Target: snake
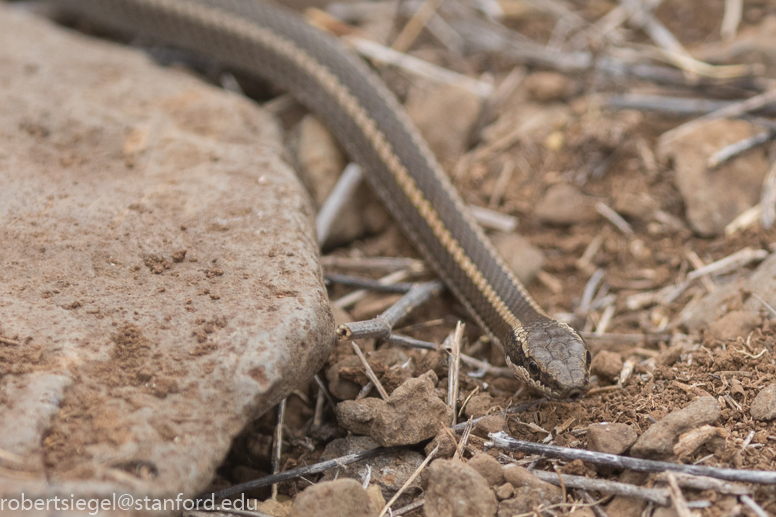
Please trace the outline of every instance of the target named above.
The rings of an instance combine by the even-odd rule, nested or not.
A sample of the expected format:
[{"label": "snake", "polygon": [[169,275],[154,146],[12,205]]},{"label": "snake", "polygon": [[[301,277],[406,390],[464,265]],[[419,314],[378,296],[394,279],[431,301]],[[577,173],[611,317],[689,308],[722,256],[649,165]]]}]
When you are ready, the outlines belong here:
[{"label": "snake", "polygon": [[398,100],[372,69],[332,35],[311,26],[299,15],[277,4],[256,0],[58,0],[67,10],[98,23],[196,53],[242,73],[259,77],[282,89],[319,116],[353,160],[361,166],[370,184],[411,242],[477,322],[502,347],[508,368],[521,380],[553,399],[576,399],[587,393],[591,355],[583,338],[568,324],[550,317],[529,294],[489,241]]}]

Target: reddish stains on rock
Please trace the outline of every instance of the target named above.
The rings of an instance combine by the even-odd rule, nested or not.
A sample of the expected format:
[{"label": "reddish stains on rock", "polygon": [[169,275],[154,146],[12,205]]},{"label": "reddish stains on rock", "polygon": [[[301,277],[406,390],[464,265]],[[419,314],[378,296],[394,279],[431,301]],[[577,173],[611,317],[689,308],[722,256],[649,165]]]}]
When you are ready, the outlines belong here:
[{"label": "reddish stains on rock", "polygon": [[269,382],[266,372],[266,368],[263,366],[259,366],[249,371],[248,374],[259,384],[262,389],[266,388],[266,387]]}]

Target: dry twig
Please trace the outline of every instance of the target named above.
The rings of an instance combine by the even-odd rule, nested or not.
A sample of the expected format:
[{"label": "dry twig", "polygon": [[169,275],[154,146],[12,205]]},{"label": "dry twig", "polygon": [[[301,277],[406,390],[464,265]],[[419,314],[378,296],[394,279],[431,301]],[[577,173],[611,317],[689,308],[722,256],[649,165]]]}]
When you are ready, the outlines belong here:
[{"label": "dry twig", "polygon": [[430,297],[442,291],[444,287],[440,281],[432,281],[417,284],[391,307],[375,318],[370,320],[343,324],[338,327],[336,332],[340,339],[349,340],[372,337],[387,339],[390,335],[393,326],[402,318],[409,314],[413,309],[427,301]]},{"label": "dry twig", "polygon": [[404,448],[400,446],[392,447],[370,449],[362,452],[351,454],[330,460],[307,466],[300,467],[293,469],[274,475],[265,476],[261,478],[211,493],[202,494],[198,499],[204,499],[212,497],[216,499],[220,499],[228,497],[235,494],[242,493],[253,489],[267,486],[291,479],[297,478],[326,471],[335,468],[343,467],[349,464],[383,455],[398,452]]},{"label": "dry twig", "polygon": [[751,470],[744,470],[693,465],[687,465],[628,457],[577,449],[541,444],[519,440],[510,437],[504,432],[488,434],[492,441],[486,443],[486,447],[496,447],[512,451],[543,455],[547,457],[558,458],[571,461],[578,459],[589,463],[644,472],[676,471],[695,475],[706,476],[733,481],[766,484],[776,484],[776,472]]}]

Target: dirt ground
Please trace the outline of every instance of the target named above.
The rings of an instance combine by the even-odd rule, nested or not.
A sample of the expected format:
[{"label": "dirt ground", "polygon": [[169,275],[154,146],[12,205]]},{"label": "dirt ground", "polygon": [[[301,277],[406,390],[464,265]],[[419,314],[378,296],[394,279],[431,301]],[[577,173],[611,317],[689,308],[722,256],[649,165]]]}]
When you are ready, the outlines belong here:
[{"label": "dirt ground", "polygon": [[[507,432],[515,438],[586,449],[588,426],[604,422],[628,424],[639,434],[671,412],[683,408],[699,396],[711,395],[720,401],[721,415],[716,426],[729,432],[724,439],[711,441],[681,459],[683,463],[735,468],[776,470],[776,430],[773,423],[752,420],[748,407],[760,390],[774,381],[773,346],[775,333],[764,306],[751,330],[738,336],[715,336],[706,325],[687,325],[682,311],[716,286],[697,283],[669,302],[629,309],[628,297],[680,283],[696,265],[688,256],[695,253],[706,265],[747,247],[772,251],[775,233],[756,224],[728,235],[700,236],[687,221],[685,200],[679,188],[673,161],[660,155],[657,144],[661,134],[695,117],[659,112],[601,109],[594,105],[599,94],[634,92],[712,99],[740,98],[729,89],[691,85],[664,86],[648,80],[606,78],[594,73],[539,73],[547,69],[528,65],[525,78],[478,133],[476,128],[461,157],[444,162],[467,202],[518,217],[518,232],[544,253],[543,272],[528,285],[532,294],[550,314],[564,313],[577,328],[594,332],[602,316],[601,308],[581,315],[578,308],[586,285],[595,269],[604,270],[605,295],[614,295],[614,309],[603,336],[586,340],[595,357],[604,352],[616,354],[615,366],[630,365],[632,372],[622,385],[604,375],[594,369],[591,394],[577,402],[550,401],[517,415],[507,415]],[[402,334],[440,344],[461,319],[467,322],[464,352],[503,367],[502,353],[486,340],[459,304],[448,294],[428,302],[400,325]],[[316,387],[314,383],[289,398],[285,424],[289,439],[280,461],[283,469],[317,462],[327,438],[346,435],[327,411],[328,424],[311,430]],[[701,54],[704,45],[718,45],[724,2],[667,2],[663,2],[655,14],[681,43]],[[551,186],[570,183],[586,196],[607,204],[625,217],[634,233],[625,234],[603,217],[581,217],[572,224],[549,224],[537,216],[537,206]],[[490,404],[474,414],[504,414],[505,408],[540,396],[514,379],[486,374],[482,379],[461,375],[459,405],[475,392],[476,399]],[[270,445],[276,414],[267,414],[236,445],[229,462],[223,466],[221,486],[239,481],[240,464],[268,473]],[[569,112],[556,127],[545,128],[491,153],[486,147],[498,139],[499,119],[507,120],[527,102],[548,112],[563,104]],[[508,59],[476,54],[461,62],[425,33],[409,52],[474,77],[487,72],[500,81],[515,67]],[[418,257],[391,222],[381,233],[330,251],[336,256],[355,257],[388,256]],[[550,40],[558,19],[545,12],[533,12],[504,23],[542,45]],[[732,498],[707,491],[684,490],[686,499],[711,501],[696,511],[705,516],[751,513],[748,508],[730,503]],[[776,10],[776,3],[746,2],[739,32],[757,31]],[[402,349],[420,365],[438,364],[438,391],[447,390],[445,353]],[[349,312],[352,318],[365,320],[388,306],[397,295],[372,295]],[[563,2],[591,24],[613,9],[615,3]],[[377,67],[399,96],[411,97],[412,77]],[[768,512],[776,512],[776,492],[766,486],[754,488],[754,499]],[[639,515],[646,504],[616,505],[605,498],[603,508],[610,515]],[[315,479],[281,483],[279,500],[296,495]],[[630,27],[625,38],[646,46],[650,39],[643,31]],[[620,475],[586,466],[580,474],[618,480]],[[329,367],[353,353],[345,342],[331,356]],[[264,443],[264,455],[241,454],[246,444],[258,441]],[[723,284],[748,273],[750,268],[740,268],[715,281]],[[329,294],[334,301],[353,289],[332,284]],[[548,470],[565,462],[538,460],[537,468]],[[725,310],[738,309],[749,293],[741,293]],[[579,260],[596,240],[598,248],[583,265]],[[566,515],[572,505],[543,512]],[[653,486],[656,482],[643,475],[635,483]],[[398,17],[392,30],[398,31],[407,18]],[[651,212],[657,206],[664,216],[657,221]],[[326,271],[364,275],[344,268]],[[543,98],[541,93],[554,88],[560,91]],[[768,154],[769,145],[751,152]],[[520,461],[526,456],[512,452],[511,457]],[[364,344],[367,351],[376,346],[370,342]],[[386,273],[372,272],[373,279]],[[507,168],[510,180],[502,180]]]},{"label": "dirt ground", "polygon": [[[713,215],[732,210],[734,217],[757,203],[774,149],[770,141],[735,160],[757,160],[755,198],[740,204],[749,187],[735,176],[724,178],[716,193],[732,195],[691,200],[695,188],[679,175],[678,162],[691,145],[711,153],[703,141],[677,143],[672,152],[661,149],[661,134],[701,115],[607,107],[606,95],[629,93],[727,101],[754,96],[771,86],[773,53],[735,53],[760,37],[766,42],[776,21],[776,1],[745,1],[737,36],[723,41],[719,31],[726,8],[724,0],[666,0],[655,10],[655,18],[696,58],[720,64],[754,63],[759,86],[747,75],[745,80],[710,80],[685,70],[670,81],[630,76],[615,77],[593,70],[564,70],[495,53],[469,52],[462,57],[424,30],[407,53],[457,72],[501,84],[513,73],[521,77],[499,104],[476,114],[465,129],[462,143],[450,143],[441,159],[466,202],[518,218],[517,232],[544,256],[527,288],[541,306],[583,331],[594,359],[590,394],[577,402],[547,401],[519,414],[505,413],[508,408],[541,396],[514,378],[494,375],[469,376],[478,369],[462,365],[458,405],[477,402],[463,416],[503,415],[506,432],[517,439],[588,449],[588,427],[603,422],[626,424],[640,435],[654,423],[705,395],[719,401],[718,435],[676,461],[707,466],[776,471],[776,423],[752,419],[750,407],[757,394],[776,379],[773,351],[776,332],[766,305],[739,317],[722,318],[742,309],[752,293],[738,292],[713,314],[693,314],[706,295],[751,273],[757,263],[750,263],[716,276],[688,280],[688,273],[746,248],[773,252],[776,229],[766,229],[758,222],[731,232],[703,229],[704,210]],[[316,415],[317,384],[312,381],[287,397],[280,471],[319,462],[328,443],[348,435],[328,402]],[[504,18],[503,25],[542,46],[553,46],[571,53],[573,37],[614,11],[618,3],[604,0],[585,2],[571,0],[552,3],[559,11],[531,8],[532,2],[501,2],[529,6]],[[399,324],[396,332],[421,340],[441,344],[460,320],[467,322],[462,352],[501,368],[506,365],[502,355],[449,293],[432,299]],[[251,425],[237,441],[210,488],[216,490],[270,473],[277,413],[273,410]],[[368,235],[326,250],[334,257],[419,257],[391,220],[378,219]],[[648,34],[635,23],[621,25],[608,37],[590,36],[578,48],[594,53],[619,48],[626,60],[656,47]],[[656,479],[507,452],[513,461],[538,468],[657,487]],[[435,371],[437,392],[444,401],[448,383],[447,352],[401,348],[403,360],[413,359],[412,377]],[[686,501],[709,501],[692,508],[704,517],[756,513],[730,496],[709,491],[683,490]],[[403,102],[436,87],[396,68],[378,65],[377,69]],[[338,316],[359,320],[371,318],[395,302],[398,294],[370,294]],[[671,513],[641,502],[622,504],[599,492],[596,507],[612,517]],[[408,22],[408,16],[399,15],[373,26],[375,20],[348,22],[392,40]],[[323,476],[281,482],[276,498],[287,513],[291,500]],[[389,393],[406,380],[385,359],[369,360]],[[753,486],[752,498],[765,512],[776,515],[776,492],[772,486]],[[295,146],[302,110],[296,105],[281,111],[291,149]],[[355,355],[350,343],[339,342],[321,377],[331,382],[330,368]],[[570,491],[568,504],[534,511],[543,515],[564,515],[581,509],[582,495]],[[687,283],[678,295],[655,303],[637,303],[640,295]],[[337,373],[360,388],[370,381],[358,365]],[[324,272],[379,278],[388,272],[339,267]],[[619,228],[595,208],[601,202],[622,216],[628,229]],[[584,311],[579,309],[591,278],[599,269],[603,275]],[[571,11],[578,20],[563,36],[558,13]],[[333,301],[355,290],[332,282],[328,293]],[[458,114],[454,108],[431,127],[452,128]],[[369,340],[359,343],[366,353],[397,347]],[[470,441],[463,458],[469,460],[483,448],[483,439]],[[509,132],[532,116],[538,124],[511,138]],[[271,497],[269,487],[246,494],[261,501]],[[563,184],[573,188],[554,199],[547,194]],[[421,477],[421,487],[408,502],[421,499],[429,479]],[[557,219],[567,206],[575,207],[570,221]],[[428,440],[408,447],[423,453]],[[665,56],[648,62],[667,68]],[[505,463],[510,461],[493,449],[488,453]],[[407,514],[424,515],[422,507]]]}]

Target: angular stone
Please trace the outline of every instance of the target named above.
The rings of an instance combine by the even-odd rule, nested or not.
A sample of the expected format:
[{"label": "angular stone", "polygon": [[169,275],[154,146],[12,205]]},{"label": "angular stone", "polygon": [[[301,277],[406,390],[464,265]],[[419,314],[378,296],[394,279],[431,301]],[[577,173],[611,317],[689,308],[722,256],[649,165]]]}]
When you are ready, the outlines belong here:
[{"label": "angular stone", "polygon": [[384,408],[376,415],[370,434],[373,439],[384,446],[405,445],[418,443],[424,440],[434,437],[440,428],[449,424],[453,415],[453,410],[438,398],[435,389],[437,378],[432,370],[418,377],[408,380],[394,391],[390,396]]},{"label": "angular stone", "polygon": [[250,101],[209,86],[180,71],[158,68],[142,53],[70,32],[0,3],[0,85],[3,91],[0,136],[0,335],[20,342],[18,346],[0,344],[0,449],[20,455],[34,471],[33,478],[2,479],[0,496],[74,494],[100,498],[119,493],[156,497],[196,494],[206,487],[239,431],[314,373],[328,356],[334,328],[321,279],[310,201],[283,160],[279,131],[272,118]]},{"label": "angular stone", "polygon": [[339,425],[347,430],[359,435],[369,435],[371,427],[377,414],[385,407],[386,402],[379,398],[370,397],[359,400],[346,400],[337,404],[335,411]]},{"label": "angular stone", "polygon": [[373,517],[373,503],[368,494],[358,481],[351,479],[339,479],[335,481],[326,481],[313,484],[297,495],[293,503],[294,515],[298,517],[316,516],[321,517]]},{"label": "angular stone", "polygon": [[428,469],[428,486],[425,496],[424,512],[427,517],[493,517],[496,513],[498,504],[494,493],[490,489],[487,481],[474,469],[458,460],[447,460],[439,459],[432,462]]},{"label": "angular stone", "polygon": [[589,450],[617,455],[622,454],[626,451],[636,442],[638,435],[632,427],[626,424],[615,423],[592,424],[588,429],[587,436]]},{"label": "angular stone", "polygon": [[776,384],[771,384],[760,391],[750,405],[750,414],[754,420],[765,421],[773,420],[776,416]]},{"label": "angular stone", "polygon": [[716,400],[712,397],[701,397],[680,410],[673,411],[651,426],[641,435],[631,449],[631,455],[635,457],[657,459],[667,458],[673,456],[673,446],[677,441],[680,435],[688,431],[705,425],[714,423],[720,416],[720,409]]},{"label": "angular stone", "polygon": [[[378,486],[383,498],[388,501],[404,484],[412,475],[424,459],[423,455],[413,450],[407,449],[347,465],[339,469],[327,470],[322,479],[326,481],[344,477],[352,478],[362,482],[366,473],[370,472],[372,486]],[[337,439],[328,444],[319,461],[324,461],[377,448],[380,445],[370,438],[363,436],[352,436],[347,438]],[[420,478],[416,478],[394,504],[397,508],[410,503],[421,491]],[[367,470],[367,464],[372,470]]]}]

